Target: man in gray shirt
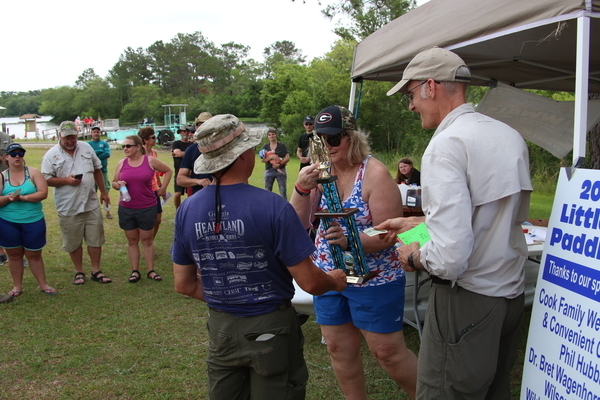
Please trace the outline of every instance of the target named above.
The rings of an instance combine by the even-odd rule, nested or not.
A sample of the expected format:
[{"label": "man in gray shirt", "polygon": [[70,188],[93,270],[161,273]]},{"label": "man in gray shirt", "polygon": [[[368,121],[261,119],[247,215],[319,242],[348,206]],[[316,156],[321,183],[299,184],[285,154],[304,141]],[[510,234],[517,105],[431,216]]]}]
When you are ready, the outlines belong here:
[{"label": "man in gray shirt", "polygon": [[[449,51],[436,47],[418,53],[403,72],[403,79],[387,94],[403,93],[411,111],[420,114],[423,129],[436,129],[422,159],[422,201],[425,217],[396,218],[374,227],[388,230],[388,239],[424,221],[432,238],[420,247],[418,242],[401,246],[397,252],[405,271],[425,270],[430,274],[433,282],[426,314],[418,364],[417,399],[510,399],[510,371],[515,361],[524,300],[524,265],[528,252],[520,225],[528,216],[531,187],[527,146],[518,132],[503,123],[478,113],[466,101],[466,91],[470,76],[469,69],[460,57]],[[511,165],[510,173],[506,169],[507,164]]]},{"label": "man in gray shirt", "polygon": [[102,246],[105,241],[102,216],[95,188],[96,184],[101,193],[101,202],[108,205],[110,201],[101,170],[102,165],[93,148],[88,143],[77,140],[78,134],[75,123],[70,121],[63,121],[58,128],[59,143],[50,149],[43,157],[41,171],[49,186],[54,187],[54,196],[56,209],[58,213],[63,245],[62,249],[69,253],[76,270],[75,276],[72,283],[77,286],[85,283],[85,275],[83,269],[83,255],[82,240],[85,239],[92,269],[91,279],[100,283],[111,283],[110,279],[100,271],[100,265]]}]

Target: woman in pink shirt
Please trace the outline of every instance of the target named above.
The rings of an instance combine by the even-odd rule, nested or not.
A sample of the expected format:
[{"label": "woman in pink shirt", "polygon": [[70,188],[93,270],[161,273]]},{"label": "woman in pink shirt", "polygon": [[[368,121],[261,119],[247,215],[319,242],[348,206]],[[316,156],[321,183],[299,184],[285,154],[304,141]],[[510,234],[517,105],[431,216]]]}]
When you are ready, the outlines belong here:
[{"label": "woman in pink shirt", "polygon": [[123,192],[119,204],[119,225],[125,232],[128,242],[128,254],[132,270],[129,280],[130,284],[140,280],[139,261],[140,257],[139,242],[142,241],[144,258],[146,262],[148,279],[160,281],[162,277],[154,271],[154,259],[155,251],[153,242],[154,238],[154,230],[157,213],[157,207],[156,194],[152,187],[152,181],[156,171],[164,173],[164,179],[157,191],[159,195],[164,195],[172,175],[172,170],[157,158],[146,155],[142,140],[138,135],[126,136],[123,147],[126,158],[120,161],[117,165],[112,185],[117,191],[126,186],[130,199],[123,198]]}]

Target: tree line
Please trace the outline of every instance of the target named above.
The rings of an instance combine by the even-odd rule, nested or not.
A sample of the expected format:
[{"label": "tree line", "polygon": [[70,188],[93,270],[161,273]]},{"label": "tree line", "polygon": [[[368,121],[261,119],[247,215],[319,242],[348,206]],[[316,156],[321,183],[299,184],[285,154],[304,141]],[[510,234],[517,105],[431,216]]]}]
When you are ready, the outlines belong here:
[{"label": "tree line", "polygon": [[[242,118],[253,118],[279,129],[281,140],[294,152],[304,116],[311,115],[332,104],[347,105],[350,91],[350,76],[354,47],[358,42],[382,26],[415,7],[415,0],[338,0],[321,11],[330,18],[345,16],[345,24],[338,24],[335,32],[340,38],[325,55],[308,61],[292,41],[276,41],[264,50],[262,63],[248,57],[250,47],[234,42],[216,45],[198,31],[190,34],[179,33],[168,42],[158,41],[146,48],[126,48],[106,77],[99,77],[92,68],[85,69],[72,85],[25,92],[0,92],[0,104],[6,107],[3,116],[19,116],[26,113],[53,115],[55,122],[91,116],[96,119],[119,118],[122,125],[133,124],[148,116],[160,124],[164,116],[163,104],[188,104],[188,116],[190,120],[201,112],[207,111],[213,114],[230,113]],[[391,84],[387,82],[364,81],[360,89],[360,111],[357,124],[370,133],[372,147],[375,152],[408,155],[422,154],[433,132],[422,130],[418,115],[408,111],[400,96],[386,97]],[[558,160],[536,146],[530,144],[531,151],[544,160],[544,165],[556,164]],[[469,90],[469,101],[477,103],[487,89],[475,87]]]},{"label": "tree line", "polygon": [[[0,103],[6,108],[4,116],[19,116],[26,113],[54,116],[55,122],[91,116],[95,119],[119,118],[122,125],[133,124],[146,117],[153,118],[158,124],[163,118],[163,104],[188,104],[188,115],[190,119],[206,110],[213,114],[230,113],[242,118],[255,118],[279,129],[283,140],[294,150],[304,115],[314,115],[321,109],[331,104],[347,105],[350,87],[349,78],[354,47],[356,43],[353,39],[340,39],[327,54],[308,62],[293,42],[279,41],[264,49],[264,62],[258,62],[248,57],[249,47],[232,42],[217,47],[199,32],[191,34],[178,34],[168,42],[158,41],[146,48],[126,48],[106,77],[99,77],[92,68],[84,70],[72,86],[64,86],[27,92],[0,92]],[[360,125],[371,132],[374,147],[382,151],[401,148],[408,153],[414,152],[423,139],[419,139],[420,125],[417,118],[395,99],[388,99],[385,95],[390,83],[365,82],[362,97]]]}]

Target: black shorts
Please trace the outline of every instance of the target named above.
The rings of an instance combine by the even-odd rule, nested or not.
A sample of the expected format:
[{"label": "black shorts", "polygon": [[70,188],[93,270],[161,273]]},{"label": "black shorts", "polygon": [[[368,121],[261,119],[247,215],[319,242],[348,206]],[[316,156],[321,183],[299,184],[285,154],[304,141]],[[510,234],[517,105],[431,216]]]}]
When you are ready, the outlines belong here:
[{"label": "black shorts", "polygon": [[139,209],[127,208],[120,205],[118,211],[120,229],[129,230],[140,229],[146,231],[153,230],[157,215],[157,207],[153,206],[146,208]]},{"label": "black shorts", "polygon": [[179,169],[176,169],[174,172],[174,178],[175,176],[174,183],[174,193],[181,193],[182,195],[186,193],[186,188],[183,187],[177,184],[177,176]]}]

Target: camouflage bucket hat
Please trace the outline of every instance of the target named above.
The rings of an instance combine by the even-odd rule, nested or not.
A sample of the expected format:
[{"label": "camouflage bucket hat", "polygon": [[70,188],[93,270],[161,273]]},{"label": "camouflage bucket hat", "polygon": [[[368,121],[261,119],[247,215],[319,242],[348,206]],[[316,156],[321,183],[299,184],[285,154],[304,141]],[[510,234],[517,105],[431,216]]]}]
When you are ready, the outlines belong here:
[{"label": "camouflage bucket hat", "polygon": [[220,170],[230,165],[243,153],[247,150],[254,147],[260,143],[262,139],[262,133],[257,130],[253,132],[248,131],[243,123],[236,116],[229,114],[221,114],[213,117],[199,127],[194,134],[194,138],[202,154],[196,160],[194,166],[194,172],[197,174],[210,174]]},{"label": "camouflage bucket hat", "polygon": [[315,130],[317,134],[334,135],[338,134],[346,130],[356,130],[356,123],[352,113],[346,108],[342,106],[334,105],[326,108],[319,112],[315,120]]},{"label": "camouflage bucket hat", "polygon": [[73,135],[78,135],[78,132],[75,123],[71,121],[63,121],[59,126],[58,131],[61,137]]}]

